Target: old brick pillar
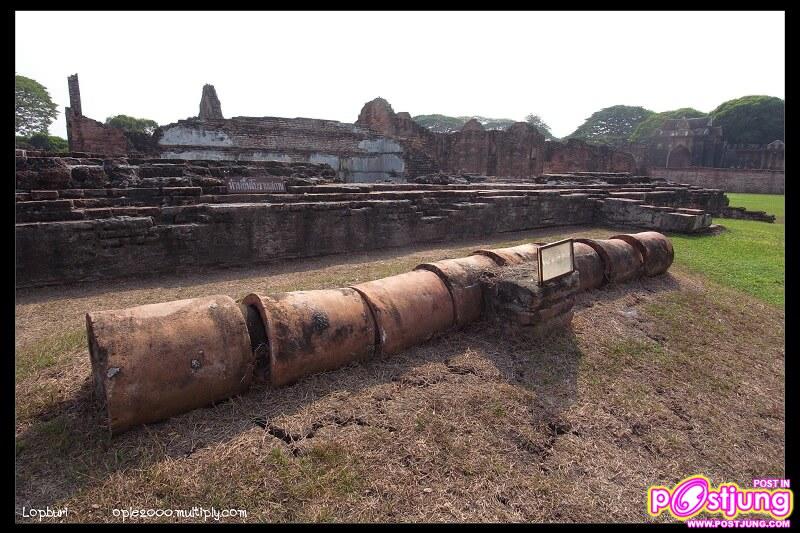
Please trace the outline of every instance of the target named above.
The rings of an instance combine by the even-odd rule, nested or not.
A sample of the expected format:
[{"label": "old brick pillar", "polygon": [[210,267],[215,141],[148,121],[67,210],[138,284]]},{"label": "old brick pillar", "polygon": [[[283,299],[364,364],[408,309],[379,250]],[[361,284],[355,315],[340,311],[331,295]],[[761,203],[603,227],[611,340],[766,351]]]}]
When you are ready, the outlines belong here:
[{"label": "old brick pillar", "polygon": [[70,103],[70,108],[73,114],[77,116],[82,116],[82,111],[78,75],[74,74],[68,77],[68,87]]},{"label": "old brick pillar", "polygon": [[78,117],[82,116],[82,111],[78,75],[74,74],[68,77],[68,89],[70,101],[70,106],[65,108],[65,115],[68,146],[70,151],[76,151],[76,143],[78,142],[79,132],[75,131],[73,117]]}]

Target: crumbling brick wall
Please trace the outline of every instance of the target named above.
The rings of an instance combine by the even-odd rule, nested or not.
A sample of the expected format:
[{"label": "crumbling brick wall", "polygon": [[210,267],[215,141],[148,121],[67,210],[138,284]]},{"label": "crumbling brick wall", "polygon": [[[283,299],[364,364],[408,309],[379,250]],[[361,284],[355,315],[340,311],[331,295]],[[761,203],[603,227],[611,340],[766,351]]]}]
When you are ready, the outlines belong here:
[{"label": "crumbling brick wall", "polygon": [[544,173],[563,173],[589,171],[596,172],[626,172],[635,173],[638,167],[632,154],[606,146],[594,145],[575,139],[570,139],[565,142],[547,141],[544,169]]},{"label": "crumbling brick wall", "polygon": [[[619,177],[604,183],[583,183],[585,176],[574,176],[571,184],[502,184],[428,185],[386,184],[332,185],[333,169],[326,166],[298,163],[108,158],[70,153],[70,157],[52,157],[17,152],[16,239],[17,282],[19,286],[67,282],[219,266],[237,265],[482,236],[549,226],[598,223],[611,220],[618,224],[635,223],[655,230],[694,231],[710,224],[705,214],[719,211],[728,203],[721,191],[652,182],[647,178]],[[281,181],[286,187],[257,192],[229,188],[241,175]],[[704,210],[698,212],[686,211],[685,206]]]},{"label": "crumbling brick wall", "polygon": [[67,119],[67,128],[69,148],[71,152],[100,153],[110,155],[126,155],[128,151],[128,141],[123,131],[117,128],[111,127],[87,117],[75,115],[69,107],[66,111]]},{"label": "crumbling brick wall", "polygon": [[68,89],[70,101],[70,106],[65,109],[68,143],[70,152],[99,153],[109,155],[124,155],[128,153],[128,142],[124,134],[121,130],[107,126],[93,119],[83,116],[78,76],[75,74],[68,77]]},{"label": "crumbling brick wall", "polygon": [[785,194],[785,171],[751,169],[706,168],[695,167],[693,168],[674,169],[662,168],[649,168],[649,175],[655,177],[698,186],[721,189],[727,192],[740,193]]},{"label": "crumbling brick wall", "polygon": [[[407,112],[395,113],[386,100],[379,98],[365,104],[355,124],[399,140],[406,149],[406,153],[422,153],[443,172],[470,173],[508,177],[534,177],[540,175],[543,169],[545,139],[536,129],[525,123],[516,123],[506,130],[485,131],[482,125],[474,120],[467,122],[460,131],[446,134],[432,132],[414,122]],[[431,172],[431,169],[409,165],[405,174],[411,178]]]}]

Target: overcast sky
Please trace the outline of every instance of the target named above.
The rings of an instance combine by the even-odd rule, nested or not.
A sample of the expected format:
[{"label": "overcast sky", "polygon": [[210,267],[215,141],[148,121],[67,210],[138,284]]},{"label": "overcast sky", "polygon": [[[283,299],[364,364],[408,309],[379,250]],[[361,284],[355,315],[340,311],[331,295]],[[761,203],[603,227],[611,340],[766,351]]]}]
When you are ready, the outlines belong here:
[{"label": "overcast sky", "polygon": [[522,120],[530,112],[538,113],[559,137],[568,135],[596,110],[616,104],[639,105],[659,112],[686,106],[708,112],[725,100],[751,94],[785,97],[784,13],[772,12],[316,12],[16,12],[16,73],[35,79],[47,87],[61,113],[49,130],[66,138],[63,106],[68,104],[67,75],[79,73],[83,114],[102,121],[109,115],[122,114],[153,119],[161,125],[197,115],[203,83],[214,84],[225,116],[312,117],[354,122],[364,103],[379,96],[387,99],[395,110],[418,114],[474,115]]}]

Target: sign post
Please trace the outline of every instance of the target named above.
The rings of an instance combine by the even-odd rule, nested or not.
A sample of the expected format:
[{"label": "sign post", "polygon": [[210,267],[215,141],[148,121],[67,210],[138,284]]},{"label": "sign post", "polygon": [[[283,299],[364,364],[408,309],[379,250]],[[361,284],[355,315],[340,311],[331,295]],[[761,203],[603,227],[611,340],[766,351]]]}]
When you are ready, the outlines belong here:
[{"label": "sign post", "polygon": [[561,241],[539,246],[537,251],[538,271],[538,285],[541,286],[546,282],[559,278],[574,271],[574,251],[572,239],[566,239]]},{"label": "sign post", "polygon": [[252,177],[224,177],[227,187],[229,193],[252,193],[275,192],[286,192],[285,182],[281,177],[269,176],[256,176]]}]

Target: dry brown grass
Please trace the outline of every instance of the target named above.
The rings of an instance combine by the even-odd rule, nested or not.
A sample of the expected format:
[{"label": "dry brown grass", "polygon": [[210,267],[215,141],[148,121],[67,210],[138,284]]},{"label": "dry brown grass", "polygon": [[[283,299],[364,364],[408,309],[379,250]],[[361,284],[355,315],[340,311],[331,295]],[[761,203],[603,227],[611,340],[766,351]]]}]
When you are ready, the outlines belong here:
[{"label": "dry brown grass", "polygon": [[[456,247],[429,247],[323,259],[273,267],[162,280],[19,292],[17,307],[17,358],[42,357],[40,363],[18,362],[17,409],[16,508],[69,506],[68,521],[115,521],[111,508],[190,508],[194,506],[247,509],[247,521],[505,521],[570,522],[646,521],[644,495],[648,484],[673,483],[694,473],[704,473],[715,483],[784,475],[783,312],[732,290],[712,286],[676,267],[671,274],[581,295],[571,329],[545,339],[507,338],[485,323],[444,335],[404,353],[314,376],[279,390],[257,385],[244,396],[111,438],[102,432],[91,398],[89,359],[85,347],[75,345],[84,312],[217,293],[240,297],[249,292],[338,286],[406,271],[423,261],[464,255],[482,243],[465,243]],[[571,235],[608,236],[614,230],[577,228],[546,234],[552,240]],[[484,243],[497,247],[541,237],[546,232],[531,232]]]}]

